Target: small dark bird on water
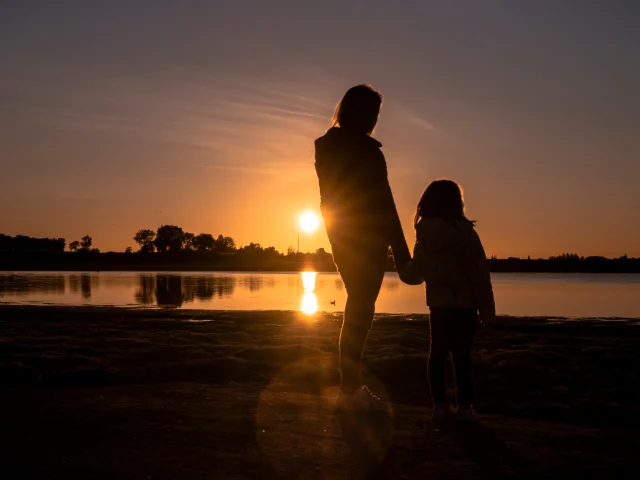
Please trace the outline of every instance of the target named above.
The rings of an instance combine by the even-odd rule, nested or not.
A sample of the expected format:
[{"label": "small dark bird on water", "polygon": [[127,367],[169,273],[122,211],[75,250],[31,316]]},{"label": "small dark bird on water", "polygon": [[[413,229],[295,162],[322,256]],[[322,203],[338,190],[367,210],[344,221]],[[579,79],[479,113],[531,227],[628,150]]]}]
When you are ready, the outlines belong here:
[{"label": "small dark bird on water", "polygon": [[330,304],[335,306],[336,305],[336,301],[334,300],[335,301],[330,301]]}]

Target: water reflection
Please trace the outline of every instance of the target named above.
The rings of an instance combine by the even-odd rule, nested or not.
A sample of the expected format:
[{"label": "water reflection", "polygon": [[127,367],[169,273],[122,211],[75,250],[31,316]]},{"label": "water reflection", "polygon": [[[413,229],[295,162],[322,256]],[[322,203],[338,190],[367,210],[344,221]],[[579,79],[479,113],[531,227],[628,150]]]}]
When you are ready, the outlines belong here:
[{"label": "water reflection", "polygon": [[85,299],[90,299],[91,297],[92,288],[91,281],[91,276],[88,274],[82,274],[80,280],[80,288],[82,296]]},{"label": "water reflection", "polygon": [[[236,279],[230,276],[224,276],[218,277],[210,275],[187,276],[175,275],[152,275],[144,274],[138,276],[139,284],[134,296],[137,303],[145,305],[157,304],[159,306],[181,307],[185,303],[190,303],[196,301],[211,301],[216,297],[221,299],[231,297],[235,289]],[[247,287],[257,289],[258,282],[248,282]]]},{"label": "water reflection", "polygon": [[153,276],[149,275],[139,275],[139,287],[135,294],[135,299],[137,303],[145,305],[150,305],[154,303],[154,280]]},{"label": "water reflection", "polygon": [[311,315],[318,311],[318,301],[315,292],[317,273],[315,272],[301,272],[301,277],[303,288],[303,294],[300,309],[304,314]]},{"label": "water reflection", "polygon": [[28,276],[19,274],[5,274],[0,276],[0,296],[4,296],[4,294],[21,295],[25,295],[33,293],[58,294],[65,294],[65,277],[62,275],[43,275],[39,277],[37,283],[32,282]]},{"label": "water reflection", "polygon": [[71,292],[74,293],[79,293],[80,288],[80,284],[79,277],[76,275],[70,275],[69,280],[69,287]]},{"label": "water reflection", "polygon": [[[0,272],[0,303],[35,303],[73,305],[87,304],[125,306],[133,302],[144,306],[163,305],[183,308],[237,310],[294,310],[310,315],[317,311],[339,312],[343,310],[347,292],[337,273],[264,273],[214,272],[192,273],[102,272]],[[500,313],[518,316],[640,317],[640,274],[493,274],[495,296]],[[378,313],[427,313],[424,298],[424,287],[414,287],[402,284],[396,274],[387,274],[375,307]]]},{"label": "water reflection", "polygon": [[156,276],[156,289],[155,287],[156,301],[159,306],[167,306],[180,307],[182,304],[185,297],[182,288],[182,278],[176,275],[169,276],[161,275]]}]

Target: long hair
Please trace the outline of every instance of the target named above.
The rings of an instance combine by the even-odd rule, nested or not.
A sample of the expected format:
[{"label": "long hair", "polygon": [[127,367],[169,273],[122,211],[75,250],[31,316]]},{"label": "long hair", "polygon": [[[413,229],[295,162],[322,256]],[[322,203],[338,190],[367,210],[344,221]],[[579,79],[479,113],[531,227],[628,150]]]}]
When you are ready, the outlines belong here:
[{"label": "long hair", "polygon": [[374,89],[371,85],[363,84],[352,87],[348,90],[335,108],[333,119],[333,126],[353,130],[359,133],[364,133],[368,135],[372,133],[377,122],[383,98],[382,94]]},{"label": "long hair", "polygon": [[414,228],[421,219],[434,218],[439,218],[451,220],[456,220],[467,219],[465,215],[464,196],[462,187],[455,181],[444,179],[434,181],[427,187],[419,201],[414,218]]}]

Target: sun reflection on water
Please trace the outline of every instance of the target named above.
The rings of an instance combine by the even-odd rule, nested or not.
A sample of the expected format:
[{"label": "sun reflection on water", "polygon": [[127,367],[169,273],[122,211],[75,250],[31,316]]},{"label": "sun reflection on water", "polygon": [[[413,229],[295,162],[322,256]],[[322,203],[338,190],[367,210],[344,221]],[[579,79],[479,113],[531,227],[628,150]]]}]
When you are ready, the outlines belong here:
[{"label": "sun reflection on water", "polygon": [[316,294],[314,293],[316,282],[317,272],[305,271],[307,272],[301,272],[301,276],[304,293],[301,300],[301,304],[300,308],[301,312],[307,315],[314,315],[318,310],[318,302]]}]

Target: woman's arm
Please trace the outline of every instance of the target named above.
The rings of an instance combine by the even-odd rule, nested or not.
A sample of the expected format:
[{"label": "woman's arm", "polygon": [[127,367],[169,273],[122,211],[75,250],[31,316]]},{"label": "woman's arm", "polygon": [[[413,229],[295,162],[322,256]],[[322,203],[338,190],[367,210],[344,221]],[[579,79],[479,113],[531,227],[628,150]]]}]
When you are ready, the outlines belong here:
[{"label": "woman's arm", "polygon": [[385,192],[387,207],[387,213],[390,231],[389,232],[389,240],[393,255],[396,264],[396,268],[399,269],[407,262],[411,260],[410,252],[403,231],[395,203],[393,197],[390,186],[387,179],[386,188],[387,192]]},{"label": "woman's arm", "polygon": [[381,214],[385,219],[384,223],[388,229],[387,234],[397,269],[400,270],[411,258],[410,252],[403,231],[388,178],[386,164],[383,153],[378,150],[381,157],[381,169],[379,179],[379,194]]}]

